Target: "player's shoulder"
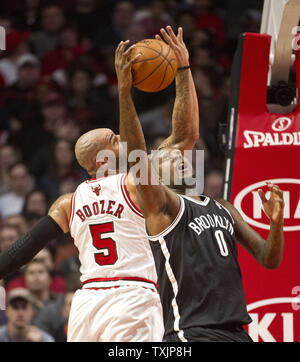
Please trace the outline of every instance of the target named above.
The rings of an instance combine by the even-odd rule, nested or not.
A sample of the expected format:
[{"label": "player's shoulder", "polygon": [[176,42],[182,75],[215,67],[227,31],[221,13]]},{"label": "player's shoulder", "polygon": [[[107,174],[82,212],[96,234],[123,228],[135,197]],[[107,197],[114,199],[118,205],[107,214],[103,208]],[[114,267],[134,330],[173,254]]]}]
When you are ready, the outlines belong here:
[{"label": "player's shoulder", "polygon": [[70,213],[71,207],[71,202],[73,194],[74,193],[66,193],[68,194],[61,195],[51,206],[49,210],[48,215],[50,216],[57,222],[64,232],[68,232],[68,221]]},{"label": "player's shoulder", "polygon": [[224,199],[220,198],[214,200],[221,205],[229,212],[232,217],[234,221],[242,220],[242,217],[238,210],[228,201]]},{"label": "player's shoulder", "polygon": [[64,194],[59,197],[56,200],[53,204],[51,208],[55,205],[58,207],[65,207],[65,206],[70,204],[72,197],[74,193],[66,193],[68,194]]},{"label": "player's shoulder", "polygon": [[214,201],[217,203],[221,204],[222,206],[232,208],[233,206],[230,202],[222,198],[216,198]]},{"label": "player's shoulder", "polygon": [[56,213],[60,213],[65,212],[67,216],[68,215],[70,211],[72,196],[73,198],[74,193],[66,193],[68,194],[64,194],[57,198],[51,206],[49,210],[49,214]]}]

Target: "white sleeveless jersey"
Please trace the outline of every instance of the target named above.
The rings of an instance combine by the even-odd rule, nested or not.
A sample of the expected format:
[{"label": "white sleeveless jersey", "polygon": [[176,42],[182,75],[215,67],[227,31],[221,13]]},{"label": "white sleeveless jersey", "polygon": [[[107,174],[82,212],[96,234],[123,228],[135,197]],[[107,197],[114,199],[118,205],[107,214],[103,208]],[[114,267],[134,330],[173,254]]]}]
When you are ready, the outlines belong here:
[{"label": "white sleeveless jersey", "polygon": [[152,289],[156,289],[157,276],[153,257],[145,227],[145,221],[143,216],[130,199],[126,186],[127,174],[119,174],[107,177],[86,181],[80,184],[72,196],[70,218],[69,223],[71,235],[79,252],[79,257],[81,264],[81,280],[85,288],[111,287],[123,285],[141,285]]}]

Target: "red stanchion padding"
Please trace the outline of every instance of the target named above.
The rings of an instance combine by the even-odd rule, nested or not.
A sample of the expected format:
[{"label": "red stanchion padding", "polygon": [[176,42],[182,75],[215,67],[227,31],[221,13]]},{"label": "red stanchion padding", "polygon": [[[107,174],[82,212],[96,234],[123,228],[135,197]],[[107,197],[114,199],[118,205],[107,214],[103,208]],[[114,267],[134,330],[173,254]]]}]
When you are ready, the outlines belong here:
[{"label": "red stanchion padding", "polygon": [[[285,209],[284,216],[284,229],[285,243],[283,260],[279,268],[275,270],[268,270],[262,267],[243,248],[239,246],[239,258],[245,290],[248,310],[253,321],[246,329],[254,341],[300,341],[300,110],[298,106],[293,113],[283,114],[277,114],[268,112],[266,105],[267,80],[269,65],[270,36],[266,35],[246,33],[244,37],[240,78],[240,89],[236,120],[235,145],[233,169],[231,171],[231,186],[230,201],[240,212],[247,223],[266,240],[269,230],[269,221],[263,210],[258,193],[260,187],[267,193],[266,181],[270,181],[278,185],[284,192]],[[300,87],[300,61],[298,52],[295,64],[298,92]]]}]

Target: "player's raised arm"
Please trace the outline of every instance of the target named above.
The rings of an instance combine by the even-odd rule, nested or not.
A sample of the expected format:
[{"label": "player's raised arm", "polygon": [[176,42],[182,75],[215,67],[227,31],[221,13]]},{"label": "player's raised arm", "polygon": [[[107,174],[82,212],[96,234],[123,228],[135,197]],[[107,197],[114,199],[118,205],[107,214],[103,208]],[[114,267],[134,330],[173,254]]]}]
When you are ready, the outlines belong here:
[{"label": "player's raised arm", "polygon": [[160,40],[164,39],[169,45],[174,52],[176,56],[178,68],[175,78],[176,86],[176,95],[172,117],[172,133],[167,139],[163,141],[159,148],[171,147],[179,149],[182,151],[193,148],[199,137],[199,117],[198,100],[194,83],[190,67],[189,66],[189,54],[183,39],[183,31],[181,27],[179,27],[177,37],[174,33],[170,25],[165,28],[167,29],[161,29],[161,36],[156,34],[156,39]]},{"label": "player's raised arm", "polygon": [[275,269],[279,267],[282,259],[284,245],[283,222],[283,216],[284,204],[282,192],[277,185],[275,185],[268,183],[271,192],[269,200],[267,200],[262,190],[259,190],[259,194],[262,201],[263,207],[266,214],[270,220],[270,230],[266,241],[245,222],[236,208],[227,201],[223,200],[217,200],[221,203],[230,211],[235,223],[234,227],[238,243],[239,242],[263,267],[270,269]]},{"label": "player's raised arm", "polygon": [[146,219],[149,235],[155,235],[159,233],[170,225],[178,213],[180,204],[179,199],[177,195],[160,184],[151,185],[151,163],[148,159],[146,149],[146,145],[143,132],[139,120],[131,95],[132,82],[131,63],[140,55],[138,54],[130,60],[128,56],[134,47],[134,45],[126,50],[129,41],[119,43],[115,53],[115,67],[118,80],[119,103],[120,115],[120,136],[122,141],[127,143],[127,151],[128,155],[133,151],[138,150],[143,151],[143,156],[138,160],[130,162],[131,167],[135,165],[139,162],[140,168],[148,171],[147,176],[146,185],[137,184],[137,197],[139,205]]},{"label": "player's raised arm", "polygon": [[31,260],[39,251],[45,247],[48,242],[69,231],[68,224],[68,216],[71,194],[67,194],[60,197],[51,207],[48,215],[43,217],[35,224],[33,228],[14,243],[0,255],[0,279],[16,271]]}]

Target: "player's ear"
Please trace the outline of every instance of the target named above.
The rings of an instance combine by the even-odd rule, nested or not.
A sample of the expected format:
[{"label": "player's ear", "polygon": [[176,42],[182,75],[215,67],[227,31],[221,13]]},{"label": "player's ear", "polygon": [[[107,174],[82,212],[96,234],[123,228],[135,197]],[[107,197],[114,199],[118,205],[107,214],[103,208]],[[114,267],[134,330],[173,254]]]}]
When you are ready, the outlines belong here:
[{"label": "player's ear", "polygon": [[108,161],[106,160],[102,161],[96,161],[96,178],[98,178],[102,177],[107,176],[108,166]]},{"label": "player's ear", "polygon": [[96,161],[96,168],[98,169],[108,163],[108,161],[106,160],[102,161]]}]

